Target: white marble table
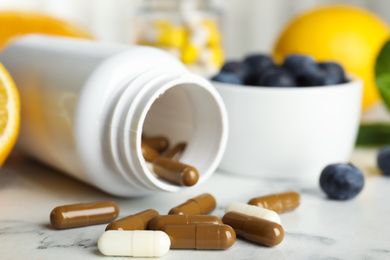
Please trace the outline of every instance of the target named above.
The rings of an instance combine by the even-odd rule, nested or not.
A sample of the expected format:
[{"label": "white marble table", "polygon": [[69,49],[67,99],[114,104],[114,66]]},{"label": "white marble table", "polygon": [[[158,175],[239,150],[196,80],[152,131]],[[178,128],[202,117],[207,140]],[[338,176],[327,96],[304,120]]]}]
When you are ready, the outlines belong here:
[{"label": "white marble table", "polygon": [[148,208],[154,208],[164,215],[171,208],[200,193],[209,192],[217,198],[218,206],[213,214],[222,217],[224,207],[231,201],[247,202],[251,197],[290,190],[297,190],[301,195],[301,206],[294,211],[282,214],[281,218],[285,233],[284,241],[276,247],[269,248],[239,239],[230,249],[222,251],[171,250],[163,259],[274,259],[390,259],[390,178],[380,176],[375,168],[375,151],[365,150],[356,150],[350,160],[365,171],[366,181],[364,189],[358,197],[349,201],[333,201],[327,199],[318,186],[285,180],[265,180],[258,178],[237,176],[219,172],[215,173],[209,181],[197,188],[180,194],[160,194],[142,198],[132,199],[115,198],[35,162],[24,158],[11,158],[0,171],[0,259],[27,259],[31,260],[62,259],[129,259],[124,257],[105,258],[97,249],[97,240],[107,225],[100,225],[68,230],[54,230],[49,224],[49,214],[54,207],[65,204],[109,200],[117,202],[121,210],[120,218]]}]

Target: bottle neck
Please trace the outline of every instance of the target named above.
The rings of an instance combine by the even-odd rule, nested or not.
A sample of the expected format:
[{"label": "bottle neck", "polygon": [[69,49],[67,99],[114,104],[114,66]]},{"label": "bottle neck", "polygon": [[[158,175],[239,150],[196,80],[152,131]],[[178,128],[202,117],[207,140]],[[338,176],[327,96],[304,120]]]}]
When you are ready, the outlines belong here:
[{"label": "bottle neck", "polygon": [[207,179],[215,170],[221,159],[227,140],[227,115],[222,101],[219,95],[210,83],[201,77],[192,74],[180,72],[173,72],[163,68],[156,68],[143,73],[130,82],[119,98],[111,119],[116,128],[111,129],[109,136],[113,160],[120,173],[128,182],[149,190],[158,190],[175,192],[184,188],[173,185],[157,178],[148,168],[141,151],[141,138],[143,134],[147,136],[160,135],[166,136],[173,145],[179,142],[187,142],[187,147],[180,160],[182,162],[197,168],[200,174],[198,184]]}]

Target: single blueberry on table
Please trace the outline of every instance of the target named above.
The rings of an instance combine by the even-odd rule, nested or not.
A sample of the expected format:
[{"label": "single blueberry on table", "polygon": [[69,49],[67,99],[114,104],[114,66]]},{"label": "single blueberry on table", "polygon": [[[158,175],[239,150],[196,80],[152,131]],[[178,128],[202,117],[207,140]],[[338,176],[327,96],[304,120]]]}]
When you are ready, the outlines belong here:
[{"label": "single blueberry on table", "polygon": [[362,172],[357,168],[351,164],[343,163],[336,164],[331,164],[325,167],[322,172],[320,178],[320,186],[324,192],[328,195],[329,198],[337,200],[345,200],[350,199],[356,196],[363,189],[364,183],[364,177]]},{"label": "single blueberry on table", "polygon": [[384,175],[389,176],[390,176],[390,145],[387,145],[380,150],[377,156],[377,165],[378,167]]},{"label": "single blueberry on table", "polygon": [[277,66],[266,69],[263,73],[262,72],[259,76],[256,82],[256,86],[261,86],[280,87],[292,87],[297,86],[295,79],[291,73],[286,70]]},{"label": "single blueberry on table", "polygon": [[243,83],[242,81],[236,74],[232,73],[224,72],[220,72],[220,73],[212,77],[211,80],[225,83],[234,84],[242,85]]},{"label": "single blueberry on table", "polygon": [[255,85],[257,80],[257,79],[261,73],[265,71],[267,68],[275,66],[275,64],[273,60],[270,56],[262,54],[252,54],[254,55],[249,55],[243,60],[242,65],[242,70],[243,80],[245,85]]},{"label": "single blueberry on table", "polygon": [[299,77],[305,74],[310,74],[315,72],[317,68],[317,64],[314,59],[310,56],[306,55],[299,55],[293,54],[286,57],[282,65],[282,67],[290,71],[295,77]]}]

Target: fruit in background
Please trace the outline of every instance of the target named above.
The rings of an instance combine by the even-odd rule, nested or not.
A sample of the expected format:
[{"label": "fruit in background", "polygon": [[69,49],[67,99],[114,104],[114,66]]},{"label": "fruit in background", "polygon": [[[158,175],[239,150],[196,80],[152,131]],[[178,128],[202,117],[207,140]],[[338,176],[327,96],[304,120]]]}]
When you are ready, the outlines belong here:
[{"label": "fruit in background", "polygon": [[380,149],[377,155],[377,165],[380,170],[384,175],[389,176],[390,176],[390,145],[386,145],[386,146]]},{"label": "fruit in background", "polygon": [[288,54],[307,54],[311,55],[320,61],[336,61],[340,63],[348,73],[359,75],[364,81],[363,99],[362,104],[363,110],[365,110],[381,100],[375,84],[374,73],[374,67],[376,58],[385,41],[389,38],[389,29],[386,23],[372,13],[364,9],[350,5],[337,5],[333,4],[318,7],[303,13],[291,20],[281,33],[274,47],[273,53],[276,60],[281,62]]},{"label": "fruit in background", "polygon": [[4,67],[0,63],[0,166],[2,165],[7,157],[11,151],[16,141],[19,132],[20,120],[20,104],[19,95],[16,87],[12,79],[9,74]]},{"label": "fruit in background", "polygon": [[85,38],[93,38],[85,32],[70,24],[60,20],[43,14],[26,12],[18,11],[0,11],[0,23],[1,27],[0,34],[0,50],[4,48],[7,43],[16,37],[24,35],[30,33],[39,33],[74,37]]},{"label": "fruit in background", "polygon": [[236,74],[227,72],[222,72],[211,78],[211,79],[215,81],[229,83],[229,84],[233,84],[242,85],[243,83],[240,77],[239,78]]},{"label": "fruit in background", "polygon": [[297,86],[297,83],[295,79],[293,74],[286,69],[279,67],[271,67],[262,72],[261,76],[259,76],[257,80],[256,85],[261,86],[290,87]]},{"label": "fruit in background", "polygon": [[248,55],[243,61],[229,61],[224,64],[218,74],[211,78],[214,81],[222,82],[232,84],[255,86],[282,87],[303,87],[316,86],[335,85],[347,82],[342,66],[334,62],[327,62],[317,63],[311,56],[303,55],[290,55],[286,57],[282,65],[276,65],[273,60],[269,56],[261,54]]},{"label": "fruit in background", "polygon": [[[39,33],[74,37],[85,38],[92,38],[88,34],[77,28],[63,21],[41,14],[27,12],[13,11],[0,11],[0,23],[1,27],[0,34],[0,51],[11,41],[17,37],[30,33]],[[20,103],[18,91],[12,79],[4,67],[0,63],[0,166],[2,165],[14,146],[19,132],[20,122]]]},{"label": "fruit in background", "polygon": [[327,194],[329,198],[337,200],[345,200],[350,199],[354,197],[360,193],[363,188],[364,184],[364,177],[361,171],[357,168],[351,164],[343,163],[339,163],[337,164],[331,164],[325,167],[322,172],[320,178],[320,186],[323,191]]}]

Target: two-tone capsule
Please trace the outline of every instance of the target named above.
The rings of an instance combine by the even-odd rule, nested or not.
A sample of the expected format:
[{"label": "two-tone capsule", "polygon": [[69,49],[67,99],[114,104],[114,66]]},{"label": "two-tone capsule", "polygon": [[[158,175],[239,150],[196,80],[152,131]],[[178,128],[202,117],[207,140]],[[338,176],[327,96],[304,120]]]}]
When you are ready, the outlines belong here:
[{"label": "two-tone capsule", "polygon": [[248,204],[275,211],[275,212],[280,213],[293,210],[293,209],[297,208],[300,204],[300,195],[296,192],[292,191],[288,191],[290,192],[286,192],[277,194],[271,194],[269,195],[252,198],[248,203]]},{"label": "two-tone capsule", "polygon": [[204,215],[209,213],[213,211],[216,207],[216,201],[214,197],[210,194],[206,193],[190,199],[184,203],[177,206],[171,209],[168,214],[187,215]]},{"label": "two-tone capsule", "polygon": [[235,231],[237,235],[243,237],[248,240],[264,245],[272,247],[281,243],[284,237],[284,231],[281,225],[277,223],[261,218],[250,216],[236,212],[232,211],[225,214],[222,219],[224,224],[231,226]]},{"label": "two-tone capsule", "polygon": [[149,222],[148,229],[153,230],[161,230],[164,226],[171,225],[177,225],[200,224],[222,224],[222,220],[216,216],[208,215],[160,215],[156,217],[155,217]]},{"label": "two-tone capsule", "polygon": [[187,225],[174,225],[164,226],[162,230],[170,237],[171,241],[171,248],[174,249],[226,249],[232,246],[236,240],[236,236],[235,232],[231,227],[227,225],[215,224],[191,224]]},{"label": "two-tone capsule", "polygon": [[106,231],[109,230],[146,230],[148,227],[149,221],[159,215],[157,211],[152,209],[148,209],[148,210],[143,211],[133,215],[128,216],[118,220],[111,223],[106,227]]},{"label": "two-tone capsule", "polygon": [[98,241],[98,248],[101,253],[108,256],[121,256],[144,257],[160,257],[164,255],[169,251],[171,243],[169,236],[165,233],[161,231],[138,230],[132,231],[128,231],[110,230],[103,233],[100,237]]},{"label": "two-tone capsule", "polygon": [[238,212],[249,216],[253,216],[266,219],[267,220],[275,222],[279,224],[281,223],[280,216],[275,212],[270,210],[247,204],[238,202],[231,202],[225,209],[225,213],[232,211]]},{"label": "two-tone capsule", "polygon": [[57,207],[53,209],[50,215],[50,221],[52,226],[58,229],[62,229],[78,227],[100,224],[109,223],[116,219],[119,214],[119,207],[115,202],[111,201],[106,201],[104,202],[90,203],[86,203],[67,205]]}]

